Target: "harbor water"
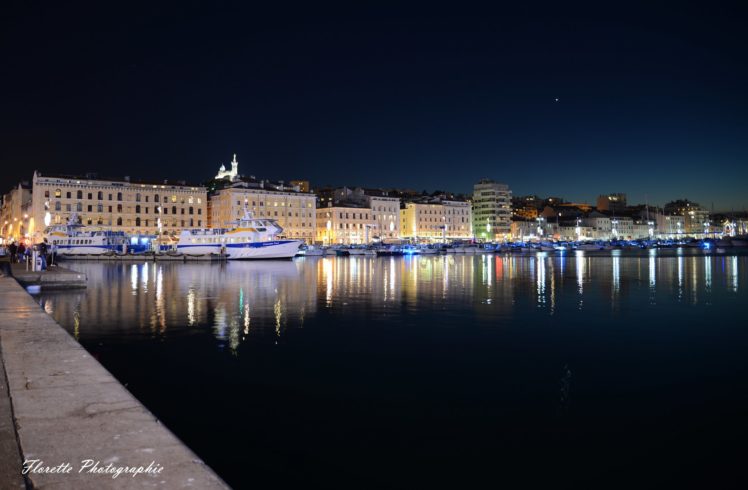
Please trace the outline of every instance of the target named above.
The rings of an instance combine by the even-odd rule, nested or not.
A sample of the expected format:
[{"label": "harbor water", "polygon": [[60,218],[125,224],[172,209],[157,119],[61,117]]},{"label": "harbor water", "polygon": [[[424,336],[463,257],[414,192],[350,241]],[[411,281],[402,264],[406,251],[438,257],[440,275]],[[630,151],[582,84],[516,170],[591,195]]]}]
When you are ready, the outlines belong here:
[{"label": "harbor water", "polygon": [[742,449],[748,436],[748,332],[746,326],[748,255],[709,255],[697,250],[686,253],[533,254],[524,256],[309,257],[286,261],[207,263],[121,263],[67,262],[66,267],[87,274],[88,289],[40,293],[38,302],[184,442],[231,485],[237,488],[526,488],[538,485],[557,488],[653,488],[687,486],[723,488],[746,482]]}]

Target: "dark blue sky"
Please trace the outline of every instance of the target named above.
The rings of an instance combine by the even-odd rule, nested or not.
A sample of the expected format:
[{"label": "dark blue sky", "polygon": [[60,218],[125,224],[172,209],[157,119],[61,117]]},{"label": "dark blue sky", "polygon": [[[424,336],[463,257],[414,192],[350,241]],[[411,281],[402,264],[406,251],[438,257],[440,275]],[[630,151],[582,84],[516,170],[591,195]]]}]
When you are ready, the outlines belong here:
[{"label": "dark blue sky", "polygon": [[1,79],[0,150],[4,190],[34,170],[203,181],[236,151],[242,172],[275,179],[307,178],[315,185],[340,184],[468,191],[483,176],[507,182],[516,194],[555,195],[588,202],[603,192],[627,192],[631,201],[658,203],[683,196],[718,209],[745,208],[748,177],[748,40],[745,8],[711,3],[698,7],[599,2],[597,6],[571,7],[565,2],[532,2],[511,8],[424,4],[409,7],[381,1],[375,5],[273,7],[219,2],[185,2],[174,4],[45,5],[17,2],[0,16]]}]

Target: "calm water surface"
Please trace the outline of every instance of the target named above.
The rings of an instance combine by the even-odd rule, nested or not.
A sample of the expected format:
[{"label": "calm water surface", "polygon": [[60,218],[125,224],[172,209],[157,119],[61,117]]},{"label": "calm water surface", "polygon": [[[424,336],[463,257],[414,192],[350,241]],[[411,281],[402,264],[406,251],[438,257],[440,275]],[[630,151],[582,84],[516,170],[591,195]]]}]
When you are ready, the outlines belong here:
[{"label": "calm water surface", "polygon": [[42,307],[65,327],[136,396],[230,484],[238,488],[427,488],[524,487],[589,488],[736,487],[746,484],[744,467],[748,431],[748,335],[745,322],[748,260],[747,256],[540,256],[525,257],[455,256],[397,258],[306,258],[293,261],[214,264],[141,264],[69,263],[68,267],[87,273],[90,287],[82,292],[45,293],[39,297]]}]

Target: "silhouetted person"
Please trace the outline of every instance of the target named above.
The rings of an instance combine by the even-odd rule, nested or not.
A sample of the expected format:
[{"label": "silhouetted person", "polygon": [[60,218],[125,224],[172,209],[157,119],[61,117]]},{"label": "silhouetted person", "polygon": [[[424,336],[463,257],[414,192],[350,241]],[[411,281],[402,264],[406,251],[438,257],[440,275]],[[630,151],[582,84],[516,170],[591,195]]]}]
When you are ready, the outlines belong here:
[{"label": "silhouetted person", "polygon": [[38,250],[41,260],[41,270],[47,270],[47,263],[48,245],[46,237],[38,246]]},{"label": "silhouetted person", "polygon": [[18,248],[17,243],[13,242],[8,246],[8,250],[10,255],[10,262],[13,263],[17,262],[17,258]]}]

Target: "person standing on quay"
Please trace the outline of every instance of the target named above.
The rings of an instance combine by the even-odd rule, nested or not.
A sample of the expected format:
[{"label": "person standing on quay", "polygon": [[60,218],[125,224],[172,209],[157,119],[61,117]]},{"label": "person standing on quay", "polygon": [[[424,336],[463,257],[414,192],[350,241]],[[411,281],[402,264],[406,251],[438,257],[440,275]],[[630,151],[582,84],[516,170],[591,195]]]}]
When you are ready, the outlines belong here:
[{"label": "person standing on quay", "polygon": [[40,242],[38,246],[38,250],[41,260],[41,270],[47,270],[47,259],[48,247],[47,240],[45,237],[42,242]]},{"label": "person standing on quay", "polygon": [[15,242],[11,242],[9,246],[8,245],[8,250],[10,257],[10,262],[12,263],[16,263],[17,261],[18,246]]}]

